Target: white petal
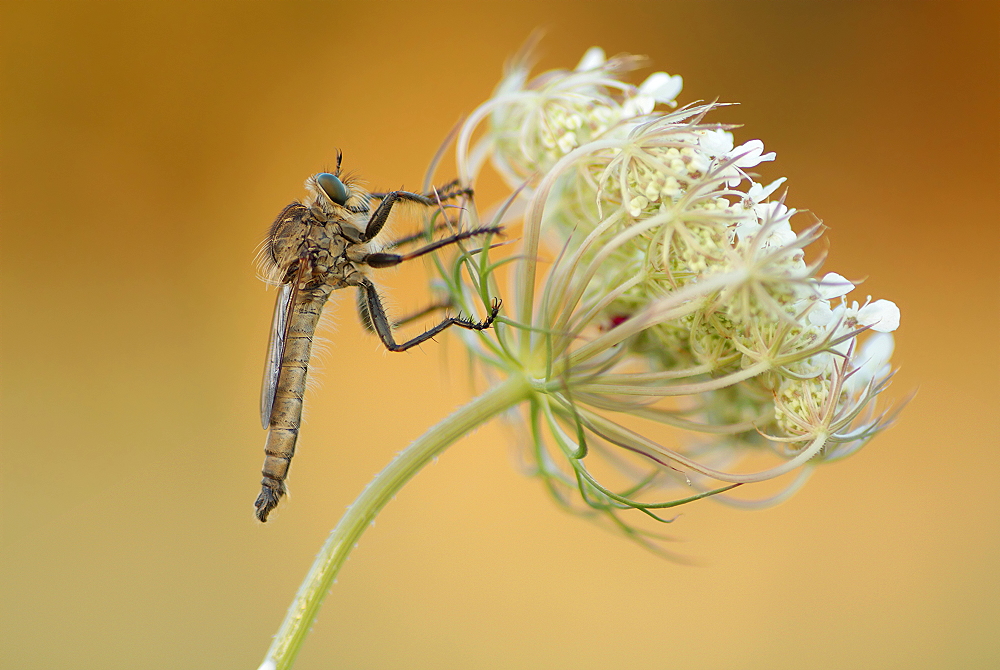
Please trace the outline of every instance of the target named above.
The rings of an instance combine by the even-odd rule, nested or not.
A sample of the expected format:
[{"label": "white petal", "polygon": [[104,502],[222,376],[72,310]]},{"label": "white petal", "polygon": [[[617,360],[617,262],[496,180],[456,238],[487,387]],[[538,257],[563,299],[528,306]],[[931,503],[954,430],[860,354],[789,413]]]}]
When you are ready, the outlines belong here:
[{"label": "white petal", "polygon": [[746,219],[740,221],[736,226],[735,231],[737,238],[741,241],[751,238],[761,229],[761,224],[755,220],[750,219]]},{"label": "white petal", "polygon": [[590,47],[574,70],[579,72],[591,70],[598,68],[604,64],[607,60],[604,50],[600,47]]},{"label": "white petal", "polygon": [[886,333],[896,330],[899,326],[900,320],[900,310],[892,301],[881,299],[865,305],[858,312],[857,320],[861,325],[871,326],[872,330],[879,332]]},{"label": "white petal", "polygon": [[863,389],[874,379],[887,375],[891,370],[889,362],[894,349],[894,341],[893,336],[887,333],[874,333],[862,346],[860,350],[856,352],[853,363],[856,372],[844,383],[850,393],[858,393]]},{"label": "white petal", "polygon": [[763,162],[775,160],[776,154],[774,151],[763,155],[764,146],[762,141],[758,139],[753,139],[727,153],[731,157],[738,157],[734,164],[738,167],[744,168],[753,167]]},{"label": "white petal", "polygon": [[651,113],[655,107],[656,101],[652,96],[639,94],[624,101],[622,108],[623,117],[628,118],[645,115]]},{"label": "white petal", "polygon": [[816,302],[814,306],[807,313],[807,320],[812,325],[823,327],[831,323],[834,317],[833,311],[829,303],[825,300],[821,300]]},{"label": "white petal", "polygon": [[664,72],[656,72],[649,76],[639,87],[640,95],[652,97],[656,102],[667,103],[672,103],[680,92],[682,88],[683,82],[682,77],[678,75],[671,76]]},{"label": "white petal", "polygon": [[847,294],[855,288],[854,284],[839,274],[830,272],[826,274],[820,281],[818,286],[818,290],[820,297],[826,300],[841,297]]},{"label": "white petal", "polygon": [[783,177],[772,182],[765,187],[755,182],[751,186],[747,193],[747,197],[752,203],[756,204],[765,200],[785,182],[787,178]]},{"label": "white petal", "polygon": [[775,223],[770,229],[767,237],[764,241],[764,247],[783,247],[788,245],[797,240],[797,235],[792,229],[788,220],[784,219]]},{"label": "white petal", "polygon": [[714,157],[726,154],[731,151],[734,145],[734,138],[731,132],[721,130],[713,130],[707,132],[699,137],[699,144],[704,151],[709,155]]},{"label": "white petal", "polygon": [[768,202],[759,204],[754,206],[753,211],[762,223],[766,225],[773,225],[777,222],[783,220],[787,221],[795,214],[797,210],[789,208],[781,202]]},{"label": "white petal", "polygon": [[876,333],[869,337],[862,347],[857,357],[863,361],[862,365],[869,365],[877,369],[881,369],[890,359],[894,350],[894,339],[892,335],[887,333]]}]

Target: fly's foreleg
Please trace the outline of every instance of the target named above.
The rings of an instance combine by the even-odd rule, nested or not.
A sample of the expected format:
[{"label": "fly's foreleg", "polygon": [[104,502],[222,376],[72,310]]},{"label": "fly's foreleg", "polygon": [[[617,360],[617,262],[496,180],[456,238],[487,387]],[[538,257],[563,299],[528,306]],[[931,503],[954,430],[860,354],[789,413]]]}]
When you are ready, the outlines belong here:
[{"label": "fly's foreleg", "polygon": [[472,195],[472,190],[468,188],[459,189],[457,180],[445,186],[446,192],[433,192],[426,194],[420,194],[401,190],[382,193],[371,194],[371,198],[382,200],[370,218],[363,235],[361,241],[366,242],[370,241],[376,237],[384,226],[393,206],[400,201],[415,202],[429,207],[433,207],[446,200],[465,195]]},{"label": "fly's foreleg", "polygon": [[359,289],[363,292],[364,306],[371,327],[379,337],[385,347],[391,351],[400,352],[420,344],[430,339],[447,328],[454,325],[471,330],[485,330],[492,325],[499,312],[501,304],[500,298],[494,299],[490,315],[485,319],[481,321],[460,317],[449,317],[425,332],[403,343],[397,343],[394,338],[391,325],[374,285],[366,277],[359,282]]},{"label": "fly's foreleg", "polygon": [[[473,195],[473,188],[461,187],[461,181],[457,178],[428,192],[421,194],[410,194],[421,196],[419,201],[430,206],[436,204],[438,200],[445,201],[462,196],[469,196]],[[384,199],[390,192],[385,193],[369,193],[370,197],[374,199]]]},{"label": "fly's foreleg", "polygon": [[407,200],[416,202],[430,206],[435,204],[421,195],[404,191],[393,191],[384,195],[379,205],[371,216],[366,226],[366,228],[361,238],[361,242],[369,242],[377,236],[386,223],[393,206],[400,200]]}]

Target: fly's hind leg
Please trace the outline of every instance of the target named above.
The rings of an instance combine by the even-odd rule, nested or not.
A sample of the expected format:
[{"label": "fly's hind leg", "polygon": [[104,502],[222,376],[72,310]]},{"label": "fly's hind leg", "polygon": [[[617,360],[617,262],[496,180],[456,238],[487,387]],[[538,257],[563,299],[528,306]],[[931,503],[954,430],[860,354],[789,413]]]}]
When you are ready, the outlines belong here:
[{"label": "fly's hind leg", "polygon": [[362,322],[377,334],[385,347],[390,351],[401,352],[427,341],[450,326],[457,326],[471,330],[485,330],[492,325],[499,312],[501,302],[499,298],[494,299],[490,315],[482,321],[461,317],[448,317],[435,326],[421,334],[403,343],[397,343],[394,338],[391,324],[386,314],[376,288],[372,282],[366,278],[362,278],[359,283],[359,309],[362,313]]},{"label": "fly's hind leg", "polygon": [[406,316],[395,320],[391,322],[392,327],[395,328],[411,323],[430,314],[440,311],[449,309],[454,306],[450,299],[446,299],[439,302],[433,303],[416,312],[409,314]]},{"label": "fly's hind leg", "polygon": [[[391,322],[391,327],[396,328],[405,325],[430,314],[453,307],[452,301],[448,299],[433,303],[418,311]],[[359,288],[357,294],[357,307],[359,318],[364,328],[370,332],[376,334],[375,328],[372,322],[367,302],[367,295],[365,290]]]}]

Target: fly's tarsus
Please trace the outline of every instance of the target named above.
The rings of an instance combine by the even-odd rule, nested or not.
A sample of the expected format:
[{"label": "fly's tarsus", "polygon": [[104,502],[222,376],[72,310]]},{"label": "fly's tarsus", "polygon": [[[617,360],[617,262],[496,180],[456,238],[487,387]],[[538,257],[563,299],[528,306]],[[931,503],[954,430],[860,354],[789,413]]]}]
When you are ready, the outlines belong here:
[{"label": "fly's tarsus", "polygon": [[454,324],[470,330],[482,331],[491,327],[499,313],[503,301],[499,298],[494,298],[492,302],[490,315],[485,319],[480,321],[471,318],[465,318],[460,314],[455,318]]}]

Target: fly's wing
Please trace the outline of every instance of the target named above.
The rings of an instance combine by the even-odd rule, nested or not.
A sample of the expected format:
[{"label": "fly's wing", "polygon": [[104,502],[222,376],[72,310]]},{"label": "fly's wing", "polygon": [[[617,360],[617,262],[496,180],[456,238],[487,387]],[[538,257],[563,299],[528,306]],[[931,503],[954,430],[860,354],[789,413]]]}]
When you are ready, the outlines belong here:
[{"label": "fly's wing", "polygon": [[265,429],[269,427],[280,376],[280,371],[284,356],[289,326],[298,292],[310,270],[310,263],[305,259],[299,259],[293,280],[280,285],[274,312],[262,387],[261,402],[261,417],[262,425]]},{"label": "fly's wing", "polygon": [[[281,280],[273,317],[261,392],[261,421],[265,429],[269,427],[279,380],[289,326],[297,292],[309,270],[310,264],[300,256],[302,245],[309,228],[308,221],[309,209],[299,203],[292,203],[283,209],[272,225],[260,255],[262,274],[270,281]],[[289,281],[289,273],[294,266],[293,278]]]},{"label": "fly's wing", "polygon": [[280,370],[285,348],[294,294],[294,284],[287,283],[280,285],[273,315],[261,392],[261,419],[263,428],[267,429],[269,425],[280,374]]}]

